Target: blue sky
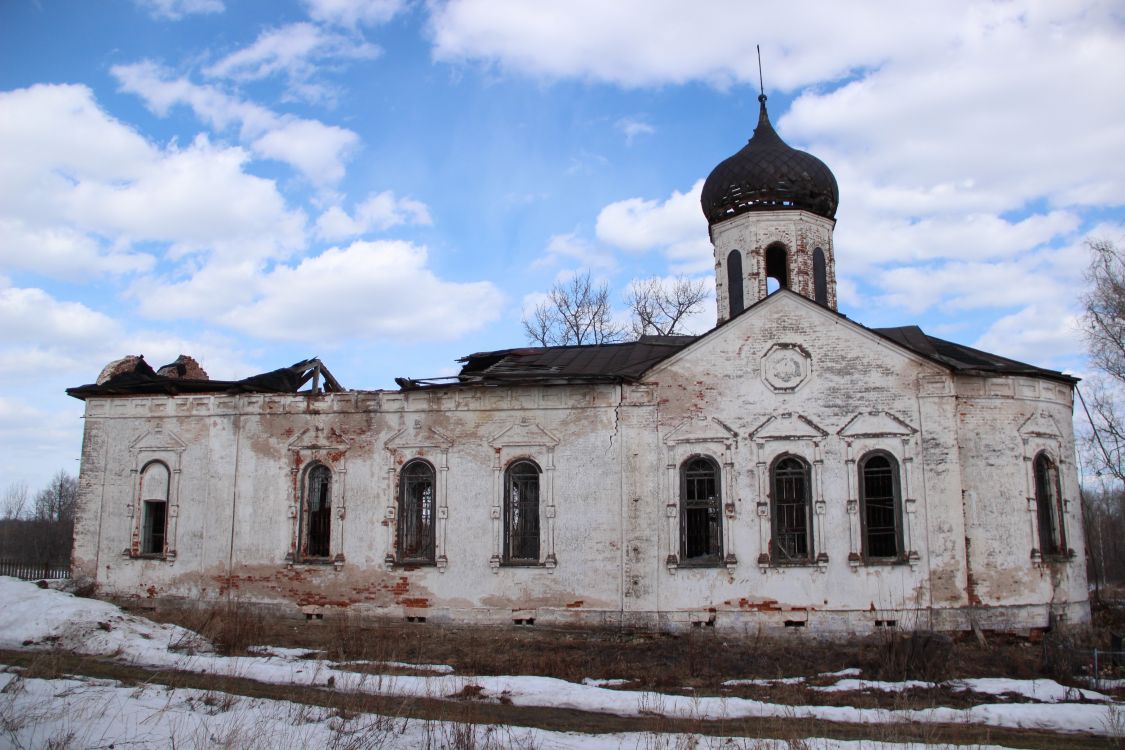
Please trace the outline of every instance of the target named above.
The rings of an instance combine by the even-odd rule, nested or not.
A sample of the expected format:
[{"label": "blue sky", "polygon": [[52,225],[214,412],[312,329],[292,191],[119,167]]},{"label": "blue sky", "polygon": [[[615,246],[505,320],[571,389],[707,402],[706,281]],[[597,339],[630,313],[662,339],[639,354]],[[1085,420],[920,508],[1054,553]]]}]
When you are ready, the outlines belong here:
[{"label": "blue sky", "polygon": [[[0,6],[0,439],[0,489],[22,480],[36,490],[58,468],[77,472],[83,407],[62,389],[93,381],[107,361],[140,353],[155,367],[190,353],[216,378],[238,378],[319,355],[347,388],[392,388],[394,376],[448,376],[469,352],[524,345],[520,317],[556,280],[583,268],[606,282],[620,306],[633,278],[685,276],[712,281],[712,258],[697,193],[709,170],[749,138],[758,112],[755,44],[761,44],[771,118],[784,140],[825,160],[840,184],[836,253],[841,312],[871,327],[917,323],[930,333],[1045,366],[1083,372],[1082,341],[1076,322],[1088,237],[1125,238],[1125,12],[1114,2],[773,3],[660,1],[372,0],[8,0]],[[711,301],[692,324],[702,332],[715,321]]]}]

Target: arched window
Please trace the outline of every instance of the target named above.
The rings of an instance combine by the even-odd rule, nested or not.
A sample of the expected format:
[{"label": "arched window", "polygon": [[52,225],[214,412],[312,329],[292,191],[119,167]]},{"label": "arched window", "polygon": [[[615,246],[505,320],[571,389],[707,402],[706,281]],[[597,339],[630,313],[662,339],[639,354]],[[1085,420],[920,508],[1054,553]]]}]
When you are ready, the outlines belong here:
[{"label": "arched window", "polygon": [[[788,255],[786,247],[780,243],[774,243],[766,248],[766,262],[767,292],[771,293],[778,288],[789,288],[788,271]],[[768,281],[772,278],[777,286],[773,287]]]},{"label": "arched window", "polygon": [[140,482],[140,495],[142,511],[141,555],[164,555],[166,548],[168,506],[170,482],[170,473],[168,467],[160,461],[152,461],[145,466],[141,473]]},{"label": "arched window", "polygon": [[313,465],[306,471],[300,524],[300,558],[327,558],[330,554],[331,522],[331,486],[332,474],[328,467],[319,463]]},{"label": "arched window", "polygon": [[744,310],[744,285],[742,269],[742,258],[740,250],[734,250],[729,253],[727,260],[727,280],[729,304],[729,317],[733,318]]},{"label": "arched window", "polygon": [[859,461],[859,470],[863,555],[866,560],[884,561],[902,559],[901,502],[898,463],[890,456],[880,452],[866,455]]},{"label": "arched window", "polygon": [[828,306],[827,274],[825,253],[822,248],[816,247],[813,253],[813,270],[814,292],[814,300],[819,304]]},{"label": "arched window", "polygon": [[427,461],[416,460],[408,463],[400,473],[397,544],[398,562],[435,562],[435,471]]},{"label": "arched window", "polygon": [[1035,486],[1040,552],[1042,556],[1057,556],[1066,554],[1065,536],[1062,521],[1062,508],[1057,467],[1044,451],[1036,456],[1034,463]]},{"label": "arched window", "polygon": [[540,471],[536,464],[528,460],[520,460],[510,465],[505,473],[504,524],[504,561],[514,563],[539,563],[540,547],[539,483]]},{"label": "arched window", "polygon": [[684,462],[681,468],[681,541],[680,546],[682,563],[719,563],[722,559],[722,526],[720,469],[716,462],[706,457],[694,457]]},{"label": "arched window", "polygon": [[779,564],[810,562],[813,556],[810,505],[809,470],[805,462],[793,456],[784,456],[774,463],[771,470],[772,534],[770,555],[773,562]]}]

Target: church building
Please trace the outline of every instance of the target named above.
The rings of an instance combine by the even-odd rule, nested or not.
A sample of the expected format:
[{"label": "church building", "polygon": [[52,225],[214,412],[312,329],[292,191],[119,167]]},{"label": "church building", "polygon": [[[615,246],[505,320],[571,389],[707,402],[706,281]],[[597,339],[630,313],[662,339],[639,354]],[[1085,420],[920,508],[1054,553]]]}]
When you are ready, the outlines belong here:
[{"label": "church building", "polygon": [[96,383],[67,390],[86,405],[73,567],[107,597],[184,608],[231,600],[259,606],[279,617],[318,618],[336,613],[435,622],[723,629],[732,633],[990,629],[1020,632],[1089,621],[1072,417],[1075,378],[926,335],[919,327],[869,328],[838,313],[833,235],[839,189],[821,160],[786,145],[773,130],[762,95],[759,122],[749,143],[711,172],[701,193],[715,254],[717,326],[701,336],[647,336],[630,343],[502,350],[468,355],[458,376],[446,382],[399,379],[399,390],[346,390],[317,359],[237,381],[214,381],[188,356],[156,371],[136,356],[109,365]]}]

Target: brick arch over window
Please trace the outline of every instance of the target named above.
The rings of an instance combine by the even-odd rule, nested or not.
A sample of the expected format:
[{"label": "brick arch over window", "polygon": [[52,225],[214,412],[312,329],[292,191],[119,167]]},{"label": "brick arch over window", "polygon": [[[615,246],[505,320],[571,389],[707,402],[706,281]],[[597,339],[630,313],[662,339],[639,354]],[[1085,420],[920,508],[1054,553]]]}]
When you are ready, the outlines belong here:
[{"label": "brick arch over window", "polygon": [[775,564],[807,564],[813,560],[813,523],[811,501],[811,473],[809,464],[803,459],[791,454],[785,454],[775,459],[770,469],[770,507],[772,523],[772,531],[770,545],[770,560]]},{"label": "brick arch over window", "polygon": [[864,455],[858,462],[862,551],[864,560],[871,562],[891,562],[903,559],[902,507],[900,474],[897,460],[886,451],[873,451]]},{"label": "brick arch over window", "polygon": [[317,462],[307,466],[302,484],[302,497],[299,520],[299,559],[329,559],[331,552],[332,517],[332,471],[324,464]]},{"label": "brick arch over window", "polygon": [[538,564],[540,560],[540,467],[531,459],[521,458],[510,463],[504,473],[503,538],[503,562],[515,564]]},{"label": "brick arch over window", "polygon": [[141,544],[140,551],[142,555],[164,556],[167,548],[168,509],[170,496],[171,474],[169,467],[162,461],[154,460],[148,462],[141,471],[140,478],[139,504],[142,512],[141,527]]},{"label": "brick arch over window", "polygon": [[719,464],[712,457],[696,455],[684,461],[680,468],[680,564],[719,565],[723,559],[723,529],[721,472]]},{"label": "brick arch over window", "polygon": [[396,542],[397,561],[401,563],[435,563],[436,513],[435,503],[436,473],[430,462],[420,459],[416,459],[407,463],[400,471]]},{"label": "brick arch over window", "polygon": [[1063,511],[1059,480],[1058,468],[1046,451],[1040,451],[1036,456],[1033,464],[1035,488],[1036,514],[1040,552],[1044,557],[1065,555],[1067,551],[1063,521]]}]

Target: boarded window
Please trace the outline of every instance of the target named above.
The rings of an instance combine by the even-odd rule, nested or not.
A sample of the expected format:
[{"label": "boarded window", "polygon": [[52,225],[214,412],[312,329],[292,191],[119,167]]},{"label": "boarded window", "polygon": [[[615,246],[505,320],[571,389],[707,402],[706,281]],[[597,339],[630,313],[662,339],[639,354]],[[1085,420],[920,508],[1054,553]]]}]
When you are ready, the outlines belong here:
[{"label": "boarded window", "polygon": [[331,522],[331,472],[328,467],[322,464],[315,464],[307,471],[302,512],[301,558],[327,558],[330,554]]},{"label": "boarded window", "polygon": [[901,532],[901,501],[897,462],[887,454],[875,453],[864,457],[860,462],[860,496],[862,508],[863,553],[866,560],[898,560],[902,555]]},{"label": "boarded window", "polygon": [[722,558],[721,488],[719,466],[712,460],[705,457],[695,457],[685,462],[681,467],[681,562],[692,563],[718,563]]},{"label": "boarded window", "polygon": [[166,465],[157,460],[146,465],[142,471],[140,493],[143,515],[142,526],[141,553],[147,555],[164,555],[166,548],[167,525],[170,473]]},{"label": "boarded window", "polygon": [[1040,551],[1043,556],[1056,556],[1065,554],[1066,549],[1062,517],[1062,508],[1057,467],[1045,453],[1039,453],[1034,461],[1035,487]]},{"label": "boarded window", "polygon": [[744,310],[744,284],[742,268],[742,258],[740,250],[734,250],[729,253],[727,260],[727,279],[729,303],[729,317],[733,318]]},{"label": "boarded window", "polygon": [[521,563],[538,563],[540,554],[540,521],[539,510],[540,488],[540,473],[538,467],[531,461],[524,460],[513,463],[505,473],[504,526],[504,558],[506,562]]},{"label": "boarded window", "polygon": [[814,300],[819,304],[827,306],[828,302],[827,274],[825,252],[819,247],[813,251],[813,270],[814,292]]},{"label": "boarded window", "polygon": [[403,562],[435,562],[435,525],[434,521],[435,475],[433,467],[425,461],[417,460],[409,463],[403,468],[400,477],[398,525],[398,561]]},{"label": "boarded window", "polygon": [[771,470],[772,502],[772,525],[771,560],[779,564],[810,562],[812,554],[810,514],[809,477],[808,466],[800,459],[788,455],[776,461]]}]

